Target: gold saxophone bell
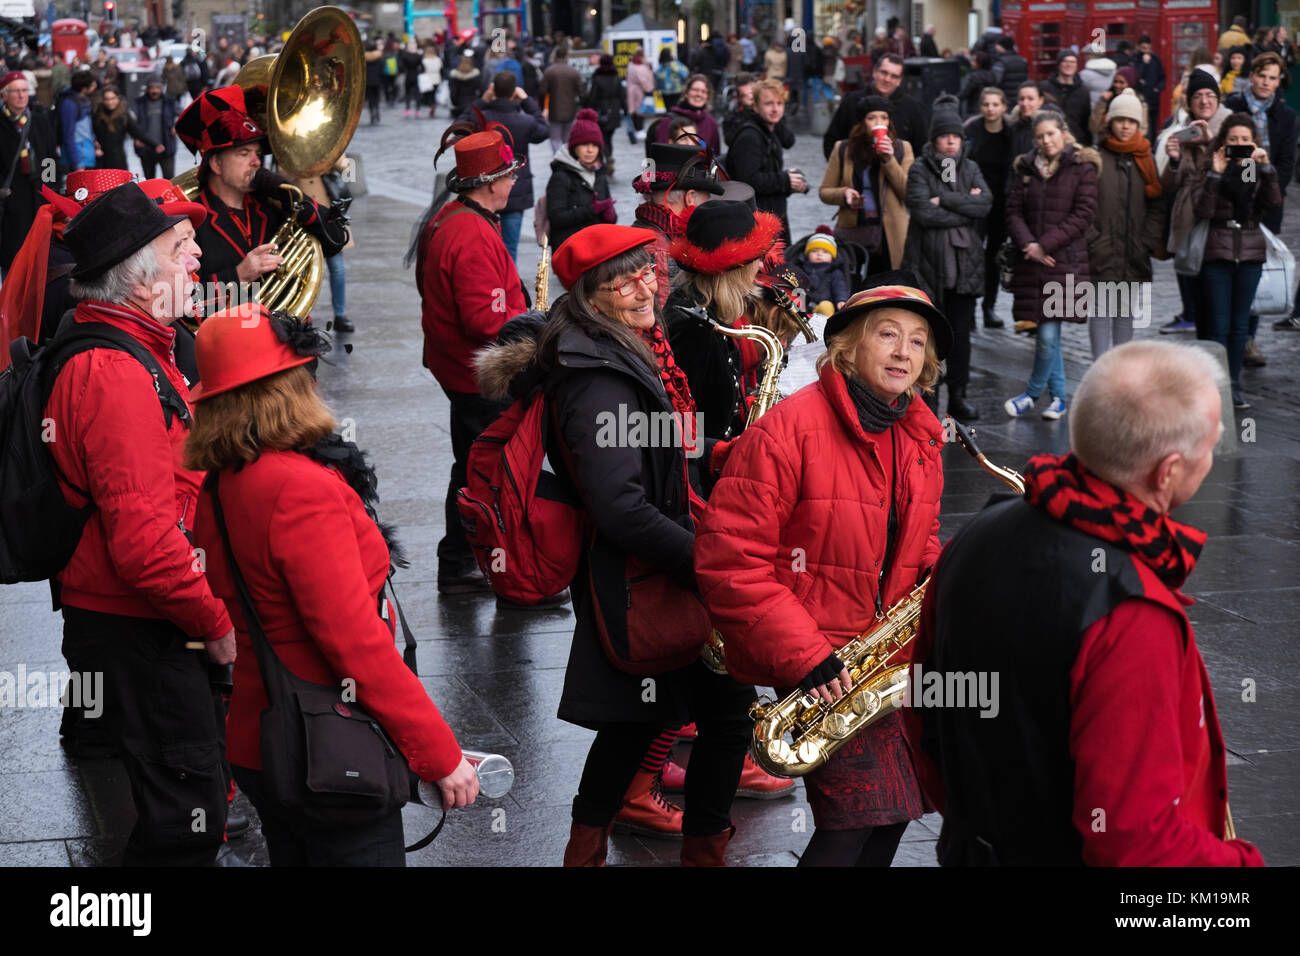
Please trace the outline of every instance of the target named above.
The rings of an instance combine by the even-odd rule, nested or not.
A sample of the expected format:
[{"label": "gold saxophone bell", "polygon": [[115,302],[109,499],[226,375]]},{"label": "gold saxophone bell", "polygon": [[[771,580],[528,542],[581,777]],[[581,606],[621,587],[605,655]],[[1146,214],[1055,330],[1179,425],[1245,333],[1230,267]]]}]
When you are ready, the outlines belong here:
[{"label": "gold saxophone bell", "polygon": [[[316,177],[333,168],[351,140],[364,106],[365,68],[360,34],[348,14],[336,6],[316,7],[300,20],[278,54],[254,58],[240,70],[235,82],[245,91],[245,103],[252,118],[267,130],[271,153],[280,169],[292,179]],[[282,310],[299,317],[308,317],[318,296],[325,271],[323,252],[319,241],[295,221],[302,198],[287,191],[281,202],[288,217],[272,239],[282,260],[275,272],[261,282],[254,299],[271,310]],[[171,180],[192,200],[198,196],[198,167]]]}]

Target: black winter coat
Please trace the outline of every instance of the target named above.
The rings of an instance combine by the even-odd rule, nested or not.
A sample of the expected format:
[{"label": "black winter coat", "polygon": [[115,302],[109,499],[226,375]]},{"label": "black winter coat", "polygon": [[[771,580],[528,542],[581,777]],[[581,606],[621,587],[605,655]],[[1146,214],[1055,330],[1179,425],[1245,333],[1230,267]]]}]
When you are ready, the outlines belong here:
[{"label": "black winter coat", "polygon": [[[513,144],[513,151],[516,157],[529,158],[529,144],[546,142],[549,137],[549,125],[536,101],[530,97],[522,101],[493,99],[489,101],[479,100],[472,105],[479,108],[489,122],[499,123],[509,130]],[[517,171],[517,178],[503,212],[508,213],[528,210],[534,205],[534,189],[532,164],[528,163]],[[463,120],[473,120],[472,107],[464,112],[459,118]]]},{"label": "black winter coat", "polygon": [[[1281,97],[1279,89],[1272,105],[1266,112],[1270,146],[1268,152],[1272,164],[1276,167],[1279,187],[1283,200],[1296,168],[1297,126],[1297,115]],[[1265,211],[1260,221],[1275,234],[1280,232],[1283,208],[1280,201],[1276,207]],[[1234,93],[1224,99],[1224,105],[1235,112],[1249,112],[1244,93]]]},{"label": "black winter coat", "polygon": [[603,166],[595,172],[593,188],[575,167],[576,163],[566,149],[562,149],[551,164],[552,173],[546,189],[550,247],[554,251],[568,238],[582,229],[605,221],[593,210],[593,201],[610,198],[609,179]]},{"label": "black winter coat", "polygon": [[740,349],[735,340],[722,334],[687,310],[697,305],[695,301],[686,291],[676,289],[670,295],[664,311],[665,328],[677,363],[687,376],[697,410],[703,414],[703,434],[710,439],[728,440],[737,436],[743,428],[746,414],[743,400],[743,363]]},{"label": "black winter coat", "polygon": [[[30,172],[25,174],[19,169],[15,172],[11,185],[11,195],[6,199],[0,199],[0,269],[8,269],[15,255],[21,247],[34,220],[37,207],[45,202],[41,195],[42,173],[51,166],[45,160],[54,160],[56,155],[56,141],[54,119],[49,112],[34,104],[28,107],[31,115],[28,142]],[[0,181],[6,176],[17,155],[21,134],[15,125],[0,115]]]},{"label": "black winter coat", "polygon": [[726,162],[731,178],[754,188],[757,210],[769,212],[781,219],[788,235],[787,198],[792,192],[788,175],[785,171],[783,143],[778,133],[780,123],[775,131],[759,116],[751,110],[744,110],[741,115],[730,138]]},{"label": "black winter coat", "polygon": [[962,117],[969,117],[980,114],[980,104],[983,90],[989,86],[998,86],[993,71],[985,69],[973,69],[965,78],[958,94]]},{"label": "black winter coat", "polygon": [[[949,288],[960,294],[980,295],[984,293],[984,250],[979,238],[979,224],[989,214],[993,205],[993,195],[978,166],[968,158],[965,144],[957,160],[955,181],[947,182],[943,160],[928,143],[910,169],[907,184],[907,203],[910,220],[902,267],[914,271],[931,297],[937,299]],[[945,264],[951,230],[967,227],[968,246],[956,250],[956,275],[947,275]],[[941,199],[937,206],[929,200],[935,195]],[[979,194],[972,196],[971,189],[979,189]]]},{"label": "black winter coat", "polygon": [[146,150],[151,151],[158,145],[147,137],[139,126],[133,113],[128,110],[119,120],[119,125],[114,129],[109,126],[102,114],[98,112],[92,114],[92,129],[102,154],[96,158],[96,168],[124,170],[128,169],[125,144],[128,136],[146,144]]},{"label": "black winter coat", "polygon": [[[570,320],[553,316],[553,320],[567,323],[548,355],[538,357],[535,341],[500,347],[478,367],[484,393],[503,398],[500,381],[511,378],[512,371],[485,373],[485,365],[498,362],[544,377],[546,393],[559,427],[549,435],[547,454],[562,484],[582,502],[593,520],[595,533],[571,587],[576,622],[558,715],[561,719],[592,729],[605,722],[654,722],[673,727],[688,719],[681,685],[684,669],[656,675],[654,700],[645,700],[643,678],[617,670],[607,660],[598,637],[595,601],[612,613],[627,601],[628,562],[630,557],[667,574],[683,587],[694,588],[694,524],[690,516],[686,483],[689,466],[693,482],[698,459],[686,459],[682,447],[631,447],[621,442],[610,444],[601,429],[609,415],[650,415],[674,410],[657,373],[597,329],[587,329]],[[526,376],[513,372],[515,384]],[[514,384],[509,393],[520,394]]]},{"label": "black winter coat", "polygon": [[1042,89],[1054,100],[1066,117],[1070,131],[1081,145],[1092,145],[1092,136],[1090,127],[1091,107],[1091,95],[1087,87],[1076,77],[1072,84],[1061,83],[1058,73],[1042,82]]},{"label": "black winter coat", "polygon": [[[1044,180],[1034,164],[1034,151],[1018,156],[1012,167],[1007,209],[1008,234],[1019,250],[1035,240],[1056,263],[1049,267],[1017,255],[1013,283],[1015,321],[1043,322],[1057,319],[1043,314],[1044,287],[1047,282],[1066,283],[1066,274],[1072,274],[1075,285],[1090,280],[1086,234],[1096,215],[1097,195],[1097,176],[1101,160],[1093,148],[1067,145],[1061,155],[1057,169],[1050,179]],[[1085,316],[1067,316],[1068,321],[1085,322]]]},{"label": "black winter coat", "polygon": [[612,69],[598,69],[592,74],[586,95],[583,99],[583,106],[593,109],[598,115],[598,124],[603,131],[612,130],[618,126],[626,107],[626,90],[616,71]]},{"label": "black winter coat", "polygon": [[[912,145],[913,155],[919,155],[927,140],[928,129],[921,103],[909,95],[905,94],[901,86],[888,98],[890,109],[890,117],[898,136]],[[823,155],[828,160],[837,142],[847,140],[856,120],[859,100],[869,95],[880,95],[869,85],[866,90],[843,97],[823,137]]]}]

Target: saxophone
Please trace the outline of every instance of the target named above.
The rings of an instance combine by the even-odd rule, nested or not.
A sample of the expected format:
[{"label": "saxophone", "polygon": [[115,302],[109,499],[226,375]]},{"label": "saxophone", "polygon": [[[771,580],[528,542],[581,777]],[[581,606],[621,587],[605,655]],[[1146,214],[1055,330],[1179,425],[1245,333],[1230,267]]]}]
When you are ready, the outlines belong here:
[{"label": "saxophone", "polygon": [[[854,687],[831,706],[800,688],[778,703],[764,697],[751,706],[750,715],[756,722],[751,747],[753,759],[768,773],[780,777],[799,777],[824,764],[850,738],[893,710],[908,689],[911,642],[915,637],[928,580],[915,587],[906,597],[888,609],[874,626],[836,651],[849,673]],[[973,434],[963,425],[951,419],[958,441],[984,469],[1023,494],[1023,479],[1017,472],[991,464],[975,444]]]},{"label": "saxophone", "polygon": [[541,312],[546,312],[548,305],[548,294],[550,259],[549,237],[544,237],[542,245],[541,256],[535,280],[535,296],[534,309]]},{"label": "saxophone", "polygon": [[[750,339],[762,345],[766,354],[763,367],[763,375],[746,420],[746,428],[769,410],[781,397],[777,385],[782,368],[785,350],[777,336],[766,328],[754,325],[732,328],[719,323],[701,309],[692,309],[696,315],[713,326],[716,331],[728,337]],[[700,659],[711,672],[721,675],[726,675],[723,637],[717,629],[711,630],[700,653]]]}]

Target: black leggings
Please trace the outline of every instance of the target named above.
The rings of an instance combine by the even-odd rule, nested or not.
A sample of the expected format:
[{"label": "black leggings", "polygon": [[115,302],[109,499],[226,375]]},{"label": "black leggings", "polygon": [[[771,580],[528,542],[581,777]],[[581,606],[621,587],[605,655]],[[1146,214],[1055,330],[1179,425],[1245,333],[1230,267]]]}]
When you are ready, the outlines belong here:
[{"label": "black leggings", "polygon": [[873,827],[850,830],[815,830],[798,864],[799,867],[886,867],[890,866],[902,836],[907,826],[907,821]]},{"label": "black leggings", "polygon": [[[754,726],[746,713],[755,696],[753,687],[710,672],[696,661],[681,677],[698,733],[686,773],[683,833],[701,837],[721,832],[731,825],[730,812]],[[608,826],[622,805],[623,798],[650,745],[663,731],[662,724],[619,722],[600,726],[587,758],[571,815],[575,822],[598,827]]]}]

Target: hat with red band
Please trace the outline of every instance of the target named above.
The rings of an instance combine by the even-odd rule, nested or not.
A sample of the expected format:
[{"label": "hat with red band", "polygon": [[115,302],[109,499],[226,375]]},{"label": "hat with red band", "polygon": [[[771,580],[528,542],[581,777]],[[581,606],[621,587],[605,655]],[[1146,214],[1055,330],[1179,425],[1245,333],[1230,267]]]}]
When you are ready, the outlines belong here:
[{"label": "hat with red band", "polygon": [[84,207],[104,193],[134,180],[133,174],[125,170],[109,169],[88,169],[69,172],[66,178],[66,195],[60,195],[48,186],[42,185],[42,196],[65,218],[69,220],[76,216]]},{"label": "hat with red band", "polygon": [[855,320],[872,311],[883,308],[895,308],[907,310],[927,320],[932,332],[938,358],[943,361],[949,353],[952,345],[952,330],[946,318],[935,306],[927,293],[921,289],[916,275],[909,270],[892,270],[870,277],[868,286],[852,296],[843,307],[828,319],[823,332],[824,341],[828,341]]},{"label": "hat with red band", "polygon": [[206,221],[207,211],[202,205],[190,201],[177,186],[167,179],[151,179],[140,182],[140,187],[150,199],[154,200],[167,215],[181,214],[187,216],[196,230]]},{"label": "hat with red band", "polygon": [[246,107],[243,89],[235,84],[203,93],[191,103],[176,121],[175,129],[178,136],[195,154],[237,146],[267,138],[267,132],[251,118]]}]

